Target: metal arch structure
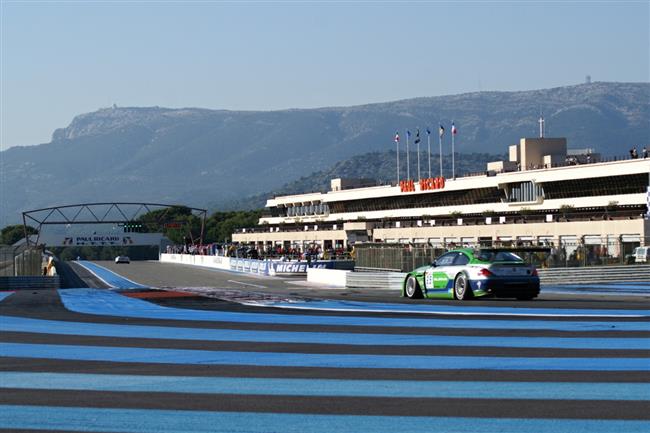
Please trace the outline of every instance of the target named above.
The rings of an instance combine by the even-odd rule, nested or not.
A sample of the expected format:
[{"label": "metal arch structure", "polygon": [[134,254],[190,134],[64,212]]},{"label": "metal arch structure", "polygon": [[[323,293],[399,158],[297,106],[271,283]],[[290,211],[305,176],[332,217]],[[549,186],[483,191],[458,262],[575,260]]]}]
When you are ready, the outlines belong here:
[{"label": "metal arch structure", "polygon": [[[129,202],[106,202],[102,203],[87,203],[50,207],[22,212],[25,238],[29,246],[30,240],[27,230],[28,222],[35,222],[38,226],[38,232],[35,244],[38,245],[42,225],[96,224],[115,224],[139,222],[161,224],[165,223],[170,210],[181,208],[190,210],[191,214],[200,218],[201,224],[199,243],[203,243],[207,214],[207,209],[194,208],[183,205],[172,204]],[[165,210],[156,219],[140,221],[136,219],[147,213],[161,209]]]}]

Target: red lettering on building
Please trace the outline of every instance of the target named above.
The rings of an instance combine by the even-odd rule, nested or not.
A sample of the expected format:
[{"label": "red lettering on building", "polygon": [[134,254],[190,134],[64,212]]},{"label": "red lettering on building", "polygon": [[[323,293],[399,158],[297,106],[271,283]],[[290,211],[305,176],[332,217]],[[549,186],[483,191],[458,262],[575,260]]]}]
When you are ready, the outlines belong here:
[{"label": "red lettering on building", "polygon": [[[427,178],[419,180],[419,190],[422,191],[432,190],[443,189],[445,185],[445,177],[436,177],[434,178]],[[403,180],[399,182],[400,190],[402,192],[415,192],[415,184],[413,180]]]},{"label": "red lettering on building", "polygon": [[401,192],[414,192],[415,190],[414,180],[403,180],[401,181],[400,182],[400,188]]},{"label": "red lettering on building", "polygon": [[436,177],[434,178],[429,178],[420,180],[420,189],[421,191],[441,189],[445,187],[445,181],[444,177]]}]

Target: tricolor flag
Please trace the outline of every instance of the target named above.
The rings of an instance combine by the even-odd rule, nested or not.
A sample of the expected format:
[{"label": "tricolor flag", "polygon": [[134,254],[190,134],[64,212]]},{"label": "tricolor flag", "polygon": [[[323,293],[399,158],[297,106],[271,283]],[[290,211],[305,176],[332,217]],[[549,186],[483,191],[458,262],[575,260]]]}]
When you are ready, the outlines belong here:
[{"label": "tricolor flag", "polygon": [[420,143],[420,131],[418,127],[416,134],[416,138],[414,142],[416,144]]},{"label": "tricolor flag", "polygon": [[454,122],[452,122],[451,133],[454,135],[458,134],[457,133],[457,128],[455,126]]},{"label": "tricolor flag", "polygon": [[399,134],[400,133],[396,132],[394,140],[397,143],[399,143],[400,139]]},{"label": "tricolor flag", "polygon": [[439,135],[441,138],[444,134],[445,130],[443,126],[443,125],[440,124],[439,129]]},{"label": "tricolor flag", "polygon": [[430,135],[431,134],[431,130],[427,127],[426,129],[427,135]]}]

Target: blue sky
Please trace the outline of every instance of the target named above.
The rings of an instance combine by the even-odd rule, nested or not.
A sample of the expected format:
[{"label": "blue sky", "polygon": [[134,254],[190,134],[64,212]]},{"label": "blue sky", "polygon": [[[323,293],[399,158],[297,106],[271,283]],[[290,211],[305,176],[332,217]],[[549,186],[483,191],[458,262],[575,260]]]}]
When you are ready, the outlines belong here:
[{"label": "blue sky", "polygon": [[551,2],[228,2],[19,2],[1,0],[1,47],[0,148],[48,142],[54,129],[67,126],[75,115],[113,105],[136,106],[194,107],[241,110],[265,110],[353,105],[424,96],[434,96],[486,90],[529,90],[582,83],[588,73],[594,81],[650,82],[650,2]]}]

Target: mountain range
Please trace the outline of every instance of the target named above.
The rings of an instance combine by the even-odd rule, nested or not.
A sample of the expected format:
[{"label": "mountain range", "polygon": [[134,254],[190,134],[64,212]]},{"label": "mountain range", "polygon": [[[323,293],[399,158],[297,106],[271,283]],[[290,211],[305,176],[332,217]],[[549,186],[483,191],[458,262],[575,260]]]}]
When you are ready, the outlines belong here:
[{"label": "mountain range", "polygon": [[[450,153],[449,127],[453,119],[458,130],[455,151],[461,153],[502,154],[521,137],[537,136],[539,113],[545,116],[547,136],[567,136],[570,148],[592,148],[606,156],[625,155],[630,147],[650,144],[650,83],[598,83],[515,92],[479,92],[448,96],[426,97],[358,106],[272,111],[236,111],[189,108],[175,109],[156,107],[112,107],[77,116],[67,127],[54,131],[51,142],[34,146],[16,147],[0,152],[1,193],[0,226],[18,222],[22,211],[51,206],[86,202],[133,201],[183,204],[215,210],[235,204],[246,206],[247,198],[272,193],[299,179],[331,174],[330,168],[353,157],[374,152],[385,153],[395,149],[394,137],[396,130],[400,132],[403,152],[407,128],[414,135],[418,127],[426,147],[426,128],[430,127],[432,147],[437,150],[439,122],[447,127],[443,153]],[[368,168],[358,157],[346,172],[361,177]],[[411,137],[411,152],[415,148]]]}]

